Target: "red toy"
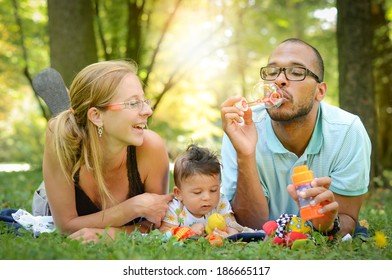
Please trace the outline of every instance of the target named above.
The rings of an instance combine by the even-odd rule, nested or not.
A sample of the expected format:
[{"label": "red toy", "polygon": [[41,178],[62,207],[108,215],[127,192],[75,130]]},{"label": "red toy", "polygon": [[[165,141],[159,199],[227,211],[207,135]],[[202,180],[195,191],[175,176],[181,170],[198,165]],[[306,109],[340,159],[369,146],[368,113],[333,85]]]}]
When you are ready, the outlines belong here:
[{"label": "red toy", "polygon": [[273,221],[269,221],[264,224],[263,229],[268,236],[272,239],[272,243],[275,244],[290,247],[290,248],[297,247],[301,247],[305,244],[315,244],[315,241],[311,234],[312,234],[312,228],[307,221],[302,220],[300,217],[293,215],[286,214],[282,214],[277,220]]}]

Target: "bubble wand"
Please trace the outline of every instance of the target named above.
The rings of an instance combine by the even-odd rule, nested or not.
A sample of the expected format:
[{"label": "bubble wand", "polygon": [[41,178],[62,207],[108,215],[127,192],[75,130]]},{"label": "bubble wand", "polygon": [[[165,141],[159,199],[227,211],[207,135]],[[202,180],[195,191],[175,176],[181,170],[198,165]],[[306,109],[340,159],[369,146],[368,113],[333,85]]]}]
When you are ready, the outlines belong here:
[{"label": "bubble wand", "polygon": [[237,108],[243,111],[247,111],[249,107],[252,107],[264,105],[265,109],[274,107],[276,108],[280,106],[285,99],[278,91],[278,87],[275,84],[259,82],[255,86],[253,91],[256,92],[257,96],[264,95],[264,98],[259,98],[249,102],[244,98],[235,104]]}]

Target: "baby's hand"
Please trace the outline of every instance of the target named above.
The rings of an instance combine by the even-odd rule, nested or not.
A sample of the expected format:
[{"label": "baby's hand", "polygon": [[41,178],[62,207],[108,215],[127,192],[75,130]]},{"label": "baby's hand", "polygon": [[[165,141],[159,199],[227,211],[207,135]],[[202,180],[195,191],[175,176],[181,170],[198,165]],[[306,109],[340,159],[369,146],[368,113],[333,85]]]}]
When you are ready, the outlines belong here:
[{"label": "baby's hand", "polygon": [[215,228],[213,232],[212,231],[212,235],[222,237],[220,238],[224,238],[223,239],[228,237],[230,235],[227,232],[219,230],[220,229]]},{"label": "baby's hand", "polygon": [[189,228],[197,235],[204,235],[204,231],[205,229],[203,224],[202,223],[198,223],[193,225]]}]

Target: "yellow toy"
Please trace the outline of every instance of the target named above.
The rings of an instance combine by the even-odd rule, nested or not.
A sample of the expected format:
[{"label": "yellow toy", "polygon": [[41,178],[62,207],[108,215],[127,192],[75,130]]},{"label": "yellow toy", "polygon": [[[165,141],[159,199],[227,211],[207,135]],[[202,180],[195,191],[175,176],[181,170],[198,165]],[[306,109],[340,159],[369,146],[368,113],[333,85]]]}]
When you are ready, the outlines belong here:
[{"label": "yellow toy", "polygon": [[[214,213],[209,217],[207,221],[207,225],[205,228],[207,235],[205,238],[209,240],[210,244],[214,246],[219,246],[223,244],[223,242],[222,238],[218,236],[214,236],[212,233],[215,228],[216,228],[222,231],[226,231],[226,223],[222,215],[218,213]],[[181,241],[189,238],[196,235],[190,228],[182,226],[175,226],[177,227],[172,227],[169,232],[170,236],[174,236],[177,240]]]},{"label": "yellow toy", "polygon": [[288,232],[299,232],[305,234],[311,234],[312,232],[312,227],[303,219],[300,218],[302,217],[294,216],[293,216],[290,221],[286,226],[287,233]]},{"label": "yellow toy", "polygon": [[218,213],[214,213],[208,218],[206,228],[205,226],[205,230],[207,234],[211,234],[215,228],[216,228],[222,231],[226,231],[226,223],[223,216],[222,215]]}]

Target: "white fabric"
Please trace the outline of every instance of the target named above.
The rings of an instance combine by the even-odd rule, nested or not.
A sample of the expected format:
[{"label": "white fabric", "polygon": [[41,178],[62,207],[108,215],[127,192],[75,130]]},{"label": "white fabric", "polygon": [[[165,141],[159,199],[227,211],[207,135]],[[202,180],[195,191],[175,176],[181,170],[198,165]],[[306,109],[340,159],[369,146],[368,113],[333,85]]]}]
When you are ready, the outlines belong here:
[{"label": "white fabric", "polygon": [[18,211],[12,214],[13,219],[27,230],[33,232],[34,236],[37,236],[42,233],[50,233],[56,230],[53,220],[52,216],[34,216],[28,212],[22,209],[19,209]]}]

